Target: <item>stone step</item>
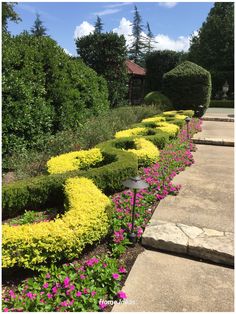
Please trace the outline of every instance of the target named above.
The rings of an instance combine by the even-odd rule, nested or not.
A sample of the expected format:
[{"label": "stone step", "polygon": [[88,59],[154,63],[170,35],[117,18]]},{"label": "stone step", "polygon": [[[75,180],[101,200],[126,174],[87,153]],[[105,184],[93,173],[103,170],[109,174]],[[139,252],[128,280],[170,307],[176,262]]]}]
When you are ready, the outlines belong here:
[{"label": "stone step", "polygon": [[184,254],[226,265],[233,266],[234,264],[234,234],[230,232],[226,232],[205,228],[201,228],[194,226],[190,226],[179,223],[173,223],[165,221],[159,221],[154,225],[147,226],[142,237],[142,245],[155,249]]},{"label": "stone step", "polygon": [[225,118],[221,117],[210,117],[206,116],[201,118],[203,119],[201,120],[206,121],[214,121],[229,122],[234,122],[234,118],[230,117],[223,117]]},{"label": "stone step", "polygon": [[193,143],[197,144],[212,145],[223,146],[227,146],[234,147],[234,141],[228,139],[224,139],[208,138],[207,138],[196,137],[192,138]]}]

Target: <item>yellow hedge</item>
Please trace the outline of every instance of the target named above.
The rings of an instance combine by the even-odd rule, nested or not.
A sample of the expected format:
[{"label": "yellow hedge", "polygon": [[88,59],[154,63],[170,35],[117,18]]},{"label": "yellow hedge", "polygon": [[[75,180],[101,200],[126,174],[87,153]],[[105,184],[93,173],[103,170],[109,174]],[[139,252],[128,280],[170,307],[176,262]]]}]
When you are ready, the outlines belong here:
[{"label": "yellow hedge", "polygon": [[77,170],[86,168],[90,166],[94,165],[103,160],[103,157],[101,151],[97,148],[92,148],[94,149],[86,150],[76,151],[64,154],[54,157],[51,158],[47,163],[48,172],[51,174],[55,174],[62,173],[69,171]]},{"label": "yellow hedge", "polygon": [[163,117],[157,116],[159,117],[155,117],[147,118],[142,120],[143,123],[148,122],[154,122],[154,123],[158,122],[162,122],[166,121],[165,117]]},{"label": "yellow hedge", "polygon": [[116,131],[115,138],[117,138],[130,137],[138,135],[140,135],[146,131],[146,128],[142,127],[138,127],[136,128],[135,128],[124,130],[117,132]]},{"label": "yellow hedge", "polygon": [[15,226],[3,225],[2,230],[2,266],[7,267],[18,266],[33,269],[38,265],[46,262],[50,259],[51,263],[64,258],[71,259],[77,257],[87,244],[91,244],[95,241],[99,240],[107,234],[109,225],[106,209],[111,206],[111,202],[95,185],[90,179],[84,178],[69,178],[65,184],[65,194],[67,201],[68,210],[61,218],[57,217],[54,221],[32,224]]},{"label": "yellow hedge", "polygon": [[145,165],[156,162],[158,159],[159,155],[159,151],[157,147],[151,142],[143,138],[135,138],[134,141],[136,148],[137,149],[128,149],[128,151],[133,153],[138,157],[138,161],[139,165]]},{"label": "yellow hedge", "polygon": [[168,133],[170,136],[175,137],[178,133],[180,128],[177,125],[165,122],[161,122],[157,124],[157,129],[159,129],[163,131],[164,132]]}]

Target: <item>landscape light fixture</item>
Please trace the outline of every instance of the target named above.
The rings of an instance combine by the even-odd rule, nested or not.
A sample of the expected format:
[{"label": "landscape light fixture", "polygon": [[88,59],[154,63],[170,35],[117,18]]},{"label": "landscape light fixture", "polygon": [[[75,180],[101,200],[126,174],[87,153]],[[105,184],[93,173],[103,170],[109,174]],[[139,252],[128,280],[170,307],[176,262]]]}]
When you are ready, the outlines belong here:
[{"label": "landscape light fixture", "polygon": [[223,95],[222,97],[225,98],[227,98],[227,93],[229,90],[229,85],[227,81],[226,81],[222,87]]},{"label": "landscape light fixture", "polygon": [[124,181],[123,184],[124,186],[133,190],[134,192],[133,200],[132,215],[132,222],[131,233],[129,234],[129,238],[133,245],[135,244],[137,240],[137,236],[135,232],[134,231],[135,210],[136,202],[136,195],[138,190],[143,189],[148,187],[149,185],[138,176],[134,176],[136,177],[131,177],[131,178]]},{"label": "landscape light fixture", "polygon": [[189,123],[191,120],[191,118],[190,117],[186,117],[185,120],[185,121],[187,125],[187,139],[189,140],[190,139],[189,128]]}]

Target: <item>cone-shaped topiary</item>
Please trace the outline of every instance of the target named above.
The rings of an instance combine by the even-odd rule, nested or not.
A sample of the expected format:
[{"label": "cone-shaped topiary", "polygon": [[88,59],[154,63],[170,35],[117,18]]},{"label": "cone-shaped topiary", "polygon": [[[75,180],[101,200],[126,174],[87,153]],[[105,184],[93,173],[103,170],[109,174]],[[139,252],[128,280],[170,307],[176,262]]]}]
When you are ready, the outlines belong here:
[{"label": "cone-shaped topiary", "polygon": [[211,76],[209,72],[203,68],[194,63],[187,61],[185,61],[170,71],[164,74],[163,79],[163,86],[164,92],[170,99],[175,109],[179,110],[182,109],[191,109],[195,111],[196,116],[202,116],[208,107],[210,102],[211,90]]}]

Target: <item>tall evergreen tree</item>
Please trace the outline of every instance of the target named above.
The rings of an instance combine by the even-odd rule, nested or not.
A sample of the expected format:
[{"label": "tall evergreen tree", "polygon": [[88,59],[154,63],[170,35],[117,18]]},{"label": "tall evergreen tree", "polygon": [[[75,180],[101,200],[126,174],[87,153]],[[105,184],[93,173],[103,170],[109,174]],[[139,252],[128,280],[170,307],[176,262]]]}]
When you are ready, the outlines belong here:
[{"label": "tall evergreen tree", "polygon": [[139,64],[142,65],[144,61],[144,51],[147,46],[145,42],[145,38],[142,35],[143,30],[142,19],[140,14],[136,6],[134,8],[134,16],[132,26],[132,31],[133,41],[129,50],[129,58],[133,60],[134,60],[134,62]]},{"label": "tall evergreen tree", "polygon": [[47,35],[46,32],[47,29],[43,26],[43,23],[41,19],[40,20],[40,16],[37,12],[36,17],[33,27],[31,29],[31,33],[36,36],[43,36]]},{"label": "tall evergreen tree", "polygon": [[95,28],[94,33],[101,34],[103,29],[103,25],[104,25],[102,22],[101,18],[98,16],[97,15],[97,19],[95,25],[94,24]]},{"label": "tall evergreen tree", "polygon": [[2,31],[5,32],[7,31],[7,24],[8,20],[10,20],[17,23],[17,22],[21,21],[21,20],[18,14],[14,11],[14,6],[18,3],[12,2],[3,2],[2,5]]},{"label": "tall evergreen tree", "polygon": [[153,46],[154,41],[155,43],[154,38],[154,36],[151,30],[149,23],[147,22],[146,26],[147,32],[147,45],[146,52],[149,53],[153,50],[154,47]]}]

